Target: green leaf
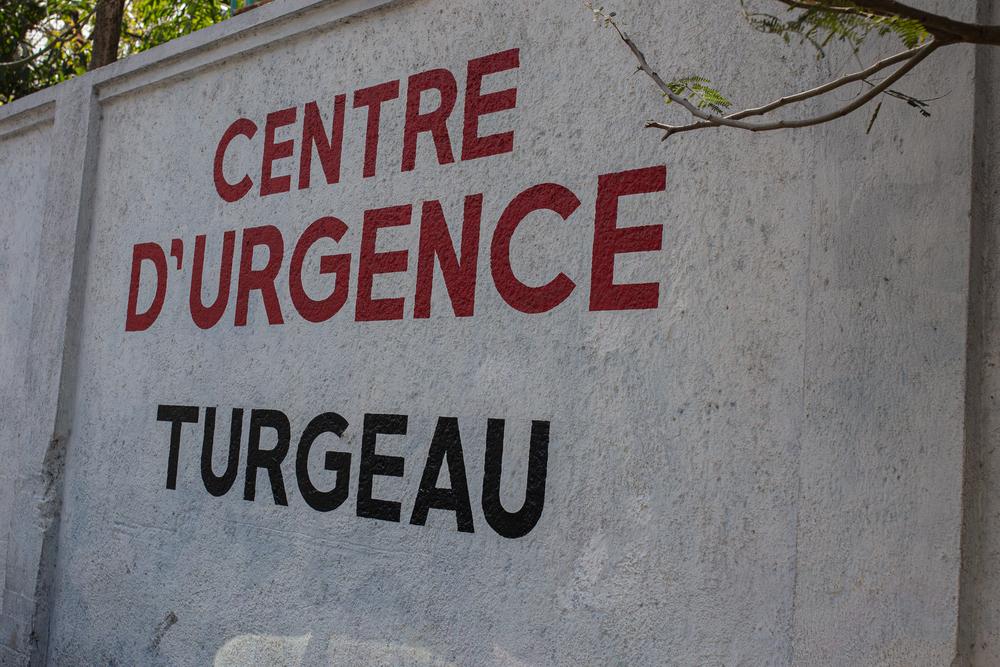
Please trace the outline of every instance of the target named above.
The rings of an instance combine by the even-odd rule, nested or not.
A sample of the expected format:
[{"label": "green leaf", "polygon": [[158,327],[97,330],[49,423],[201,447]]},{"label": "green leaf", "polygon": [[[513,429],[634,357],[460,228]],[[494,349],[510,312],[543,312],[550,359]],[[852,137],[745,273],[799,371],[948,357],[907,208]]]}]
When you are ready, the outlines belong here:
[{"label": "green leaf", "polygon": [[[710,86],[710,81],[704,77],[693,75],[673,80],[667,83],[668,88],[676,95],[691,101],[695,106],[701,109],[709,109],[718,114],[722,114],[728,108],[732,106],[732,102],[718,90]],[[664,96],[665,101],[669,104],[671,101],[669,96]]]}]

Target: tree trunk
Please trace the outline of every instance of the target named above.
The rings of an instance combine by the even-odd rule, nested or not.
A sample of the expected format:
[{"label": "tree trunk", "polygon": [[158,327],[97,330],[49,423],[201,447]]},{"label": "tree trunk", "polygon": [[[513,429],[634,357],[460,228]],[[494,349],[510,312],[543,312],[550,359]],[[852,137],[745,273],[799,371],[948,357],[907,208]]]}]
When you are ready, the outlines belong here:
[{"label": "tree trunk", "polygon": [[92,52],[88,69],[92,70],[111,63],[117,60],[118,51],[125,0],[98,0],[96,11],[95,25],[92,37]]}]

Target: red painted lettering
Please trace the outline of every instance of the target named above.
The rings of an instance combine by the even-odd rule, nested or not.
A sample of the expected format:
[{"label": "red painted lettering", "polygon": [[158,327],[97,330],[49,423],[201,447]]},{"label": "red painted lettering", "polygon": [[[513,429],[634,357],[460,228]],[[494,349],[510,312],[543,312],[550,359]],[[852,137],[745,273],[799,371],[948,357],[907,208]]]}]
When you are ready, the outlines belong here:
[{"label": "red painted lettering", "polygon": [[354,108],[368,107],[363,174],[365,178],[375,176],[376,170],[381,111],[381,106],[384,102],[395,99],[399,96],[399,81],[397,80],[358,90],[354,94]]},{"label": "red painted lettering", "polygon": [[[148,329],[157,318],[163,308],[167,284],[167,271],[166,256],[160,244],[150,242],[137,244],[133,247],[133,254],[130,285],[126,319],[126,331],[140,331]],[[154,297],[148,309],[142,313],[138,313],[138,296],[140,284],[142,262],[147,261],[152,261],[156,275],[156,288]]]},{"label": "red painted lettering", "polygon": [[405,250],[382,252],[376,252],[377,233],[381,228],[410,225],[412,206],[406,205],[365,211],[359,259],[358,283],[356,302],[356,321],[399,320],[403,318],[404,302],[403,297],[372,299],[373,277],[377,274],[394,273],[406,271],[409,253]]},{"label": "red painted lettering", "polygon": [[480,230],[483,196],[478,194],[466,197],[461,239],[461,261],[457,258],[440,202],[436,200],[423,202],[418,254],[414,318],[426,318],[430,316],[434,265],[436,256],[456,317],[468,317],[473,315],[475,298]]},{"label": "red painted lettering", "polygon": [[316,323],[325,321],[337,313],[345,303],[348,295],[350,263],[350,254],[327,255],[321,256],[319,273],[323,275],[335,274],[334,288],[328,297],[320,300],[313,300],[305,291],[302,280],[303,262],[308,251],[320,238],[329,238],[336,242],[340,241],[348,229],[345,223],[334,217],[322,217],[313,222],[303,233],[294,248],[290,264],[289,285],[292,302],[299,314],[308,321]]},{"label": "red painted lettering", "polygon": [[579,207],[580,201],[570,190],[558,184],[546,183],[531,187],[515,197],[502,214],[494,233],[491,246],[491,269],[495,285],[499,294],[513,308],[529,314],[547,312],[566,299],[575,287],[574,282],[561,272],[545,286],[531,287],[520,281],[513,273],[510,260],[510,243],[515,230],[530,213],[540,210],[552,210],[566,220]]},{"label": "red painted lettering", "polygon": [[516,87],[492,93],[482,94],[482,81],[485,76],[519,67],[519,49],[513,49],[471,60],[468,64],[463,134],[462,161],[512,152],[514,131],[505,132],[481,137],[478,133],[478,123],[481,116],[511,109],[516,106],[517,92]]},{"label": "red painted lettering", "polygon": [[316,101],[305,104],[304,113],[298,184],[300,190],[309,188],[311,179],[311,162],[314,146],[320,161],[328,185],[339,183],[343,143],[346,96],[342,94],[335,97],[330,136],[326,135]]},{"label": "red painted lettering", "polygon": [[261,171],[260,193],[262,197],[267,195],[286,192],[290,191],[291,179],[290,175],[272,176],[273,161],[289,157],[293,154],[294,143],[291,139],[275,143],[275,131],[279,128],[290,125],[296,121],[297,110],[294,106],[286,109],[273,112],[267,115],[265,127],[265,138]]},{"label": "red painted lettering", "polygon": [[644,309],[652,309],[658,306],[659,283],[614,284],[615,254],[660,250],[662,243],[662,225],[646,225],[621,228],[617,227],[618,198],[628,195],[658,192],[665,190],[666,166],[658,166],[603,175],[599,176],[596,205],[593,247],[590,304],[590,311]]},{"label": "red painted lettering", "polygon": [[[433,139],[439,164],[448,164],[454,162],[451,144],[446,123],[454,107],[457,97],[457,84],[453,75],[447,69],[435,69],[408,77],[407,98],[402,157],[402,172],[414,170],[416,162],[416,153],[418,134],[429,131]],[[439,91],[442,100],[435,110],[420,114],[420,102],[422,92],[433,89]]]},{"label": "red painted lettering", "polygon": [[218,323],[226,310],[230,294],[232,267],[236,232],[231,230],[224,233],[223,240],[222,254],[220,264],[219,287],[216,297],[212,304],[206,307],[202,302],[202,288],[206,242],[206,235],[198,235],[195,240],[195,249],[189,298],[189,306],[193,321],[199,328],[208,329]]},{"label": "red painted lettering", "polygon": [[229,145],[236,136],[244,136],[251,139],[256,135],[257,125],[245,118],[240,118],[233,122],[222,136],[216,150],[214,161],[213,176],[216,189],[219,195],[227,202],[234,202],[242,198],[252,188],[253,183],[249,175],[245,175],[237,184],[231,184],[226,181],[223,172],[224,157]]},{"label": "red painted lettering", "polygon": [[[279,229],[272,225],[244,229],[242,241],[236,304],[235,326],[245,326],[247,322],[249,295],[251,291],[257,290],[261,292],[269,324],[283,324],[283,319],[274,283],[282,263],[283,253],[283,240]],[[252,268],[254,248],[258,246],[265,246],[268,251],[268,258],[264,267],[256,270]]]}]

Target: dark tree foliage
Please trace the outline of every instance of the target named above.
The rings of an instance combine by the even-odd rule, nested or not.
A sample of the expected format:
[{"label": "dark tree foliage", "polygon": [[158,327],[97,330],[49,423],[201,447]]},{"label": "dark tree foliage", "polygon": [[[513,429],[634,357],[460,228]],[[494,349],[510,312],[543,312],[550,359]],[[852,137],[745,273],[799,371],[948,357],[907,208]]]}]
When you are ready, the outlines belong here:
[{"label": "dark tree foliage", "polygon": [[[95,39],[100,40],[101,34],[94,35],[98,0],[0,0],[0,105],[85,72],[91,64]],[[148,49],[222,20],[228,16],[228,3],[220,0],[126,0],[120,22],[117,47],[113,48],[108,61]]]}]

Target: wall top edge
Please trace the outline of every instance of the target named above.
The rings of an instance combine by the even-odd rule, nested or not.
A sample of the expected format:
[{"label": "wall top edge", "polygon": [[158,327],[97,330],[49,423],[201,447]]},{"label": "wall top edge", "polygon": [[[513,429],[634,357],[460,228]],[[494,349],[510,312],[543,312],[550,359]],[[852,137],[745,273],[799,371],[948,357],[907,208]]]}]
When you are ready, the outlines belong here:
[{"label": "wall top edge", "polygon": [[[96,88],[100,100],[104,100],[260,47],[273,42],[373,9],[390,4],[399,0],[276,0],[204,29],[123,59],[94,71],[88,72],[72,79],[87,88]],[[17,117],[58,101],[63,92],[68,90],[70,81],[66,81],[0,106],[0,135],[9,133],[4,126]]]},{"label": "wall top edge", "polygon": [[19,131],[44,119],[35,116],[46,116],[50,118],[54,115],[55,100],[58,94],[58,88],[64,84],[58,84],[0,106],[0,136]]}]

